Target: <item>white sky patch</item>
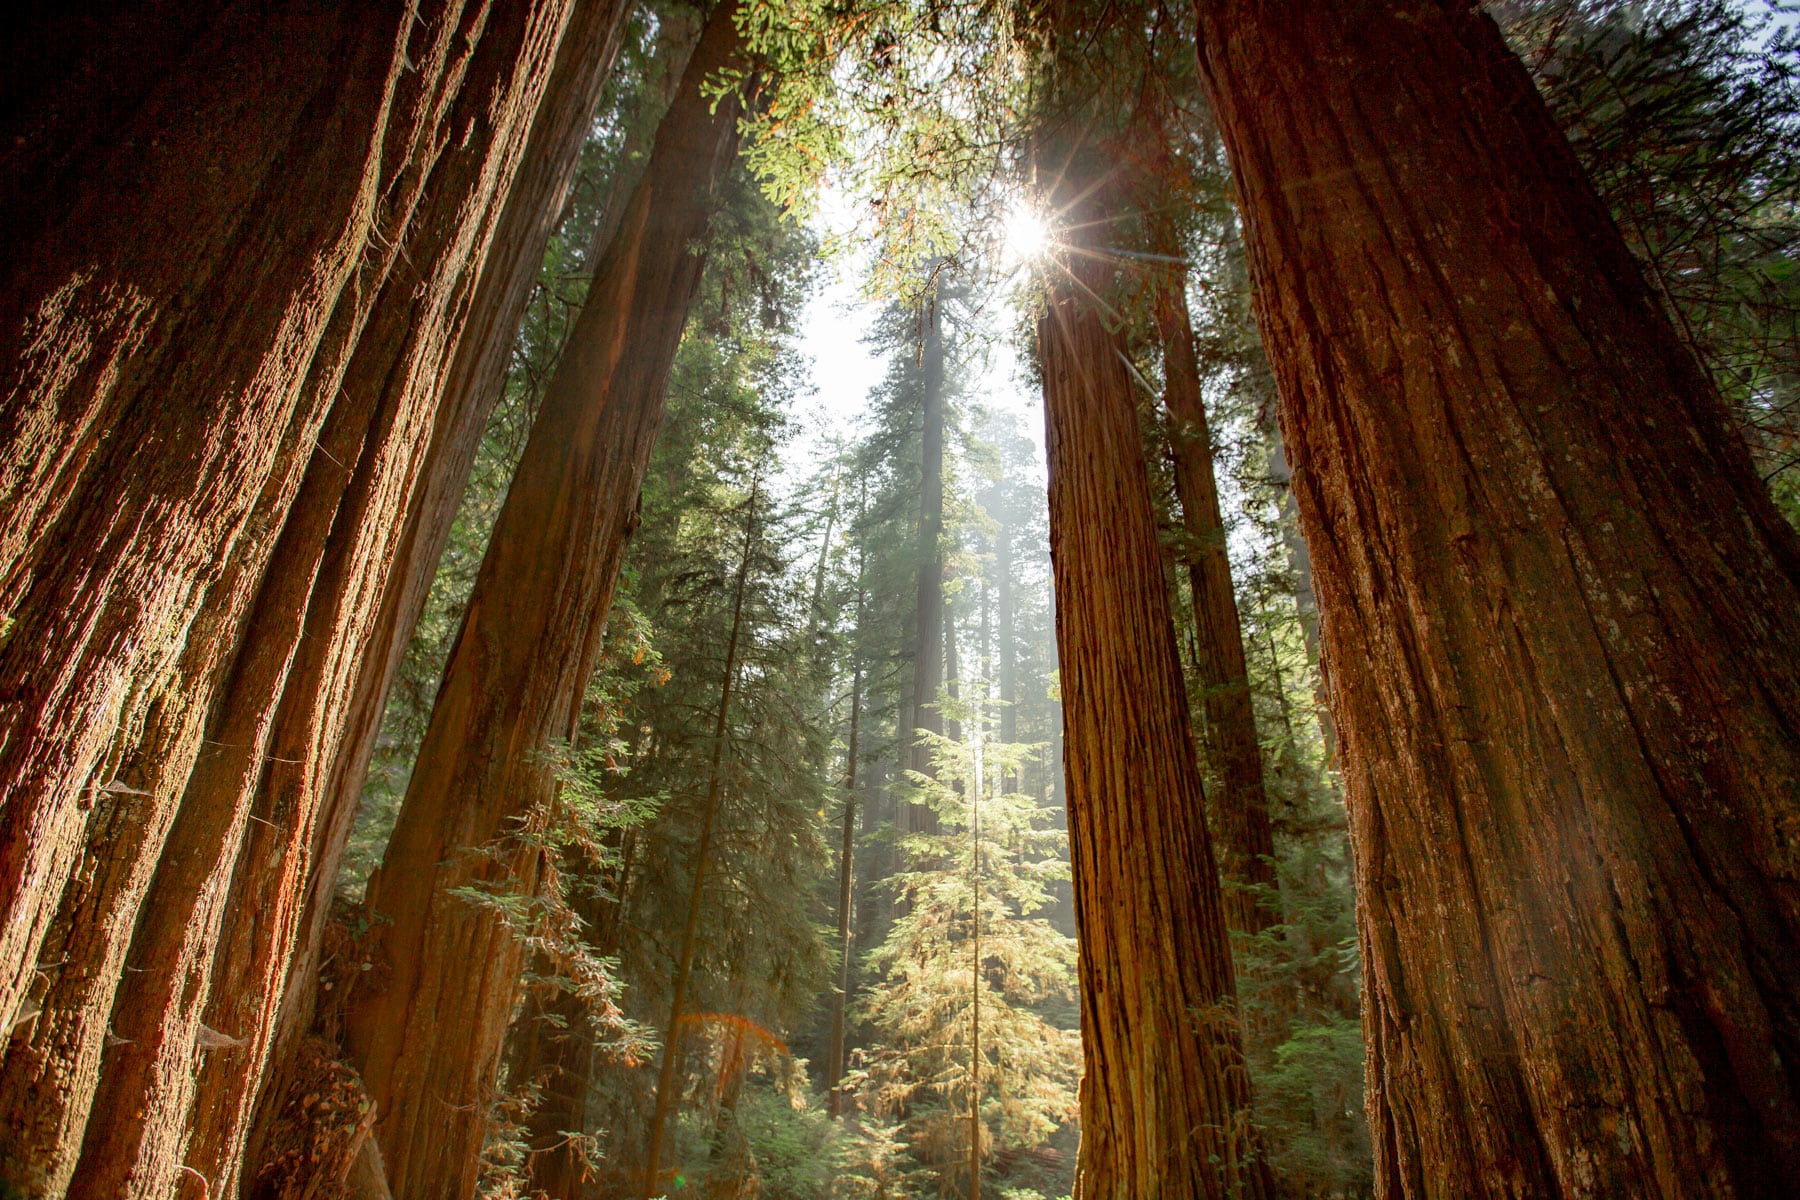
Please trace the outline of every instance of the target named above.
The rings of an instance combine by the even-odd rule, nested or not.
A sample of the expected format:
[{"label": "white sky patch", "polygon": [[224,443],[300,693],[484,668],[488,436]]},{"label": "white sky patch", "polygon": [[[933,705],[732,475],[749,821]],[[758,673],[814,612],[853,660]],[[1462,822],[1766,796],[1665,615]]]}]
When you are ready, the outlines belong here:
[{"label": "white sky patch", "polygon": [[[796,434],[783,450],[783,489],[793,494],[830,454],[833,440],[859,437],[871,405],[870,394],[887,372],[887,357],[877,354],[866,340],[876,321],[881,305],[864,298],[851,264],[826,264],[801,314],[798,329],[798,350],[810,363],[812,391],[796,413]],[[979,344],[961,351],[967,367],[964,390],[972,400],[999,411],[1017,414],[1020,428],[1037,446],[1041,475],[1044,433],[1040,399],[1034,384],[1026,377],[1008,335],[1020,319],[1009,288],[1003,288],[985,303],[977,315]],[[815,229],[846,235],[854,223],[833,189],[822,197]]]}]

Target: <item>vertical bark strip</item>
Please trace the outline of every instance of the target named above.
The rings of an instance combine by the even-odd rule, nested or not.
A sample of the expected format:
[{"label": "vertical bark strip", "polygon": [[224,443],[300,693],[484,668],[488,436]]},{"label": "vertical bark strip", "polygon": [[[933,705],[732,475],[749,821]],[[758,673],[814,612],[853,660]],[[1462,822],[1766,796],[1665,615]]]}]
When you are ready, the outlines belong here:
[{"label": "vertical bark strip", "polygon": [[1187,542],[1183,549],[1191,585],[1198,671],[1203,692],[1207,736],[1224,794],[1210,797],[1225,892],[1226,918],[1232,930],[1254,934],[1269,926],[1275,915],[1259,902],[1258,892],[1275,887],[1273,836],[1239,617],[1214,469],[1214,460],[1187,302],[1185,268],[1167,272],[1156,298],[1156,320],[1162,346],[1165,378],[1164,400],[1175,469],[1174,480]]},{"label": "vertical bark strip", "polygon": [[1800,641],[1800,549],[1772,507],[1714,389],[1668,323],[1525,73],[1477,6],[1449,1],[1292,6],[1201,1],[1202,65],[1244,201],[1260,323],[1276,369],[1300,515],[1314,555],[1324,649],[1348,790],[1364,962],[1370,1115],[1381,1196],[1777,1197],[1800,1178]]},{"label": "vertical bark strip", "polygon": [[[1092,199],[1066,219],[1082,242],[1057,270],[1038,332],[1046,413],[1051,544],[1062,689],[1070,844],[1078,925],[1084,1059],[1078,1194],[1089,1200],[1140,1195],[1175,1200],[1268,1195],[1268,1179],[1251,1127],[1226,928],[1210,840],[1139,434],[1133,385],[1118,336],[1106,329],[1097,306],[1109,289],[1104,203]],[[1083,194],[1079,181],[1066,180],[1068,194]]]},{"label": "vertical bark strip", "polygon": [[554,377],[492,537],[418,757],[401,816],[368,899],[391,972],[380,987],[354,995],[346,1013],[349,1047],[382,1114],[377,1133],[395,1192],[411,1196],[464,1196],[472,1186],[502,1036],[513,1005],[521,947],[500,917],[448,893],[452,888],[483,885],[530,893],[536,882],[537,851],[514,837],[518,821],[548,801],[553,777],[547,760],[556,739],[567,737],[596,651],[666,389],[667,377],[702,265],[693,245],[706,227],[712,183],[734,150],[739,103],[734,95],[715,101],[701,93],[704,78],[739,61],[741,42],[730,8],[721,8],[709,22],[678,97],[659,131],[651,161],[597,276]]},{"label": "vertical bark strip", "polygon": [[[148,110],[208,123],[274,103],[270,71],[301,89],[279,102],[300,104],[284,137],[311,152],[315,139],[338,145],[340,178],[299,151],[281,151],[303,171],[296,177],[272,173],[258,185],[279,195],[162,196],[190,221],[167,244],[194,256],[187,265],[216,272],[207,295],[242,312],[210,313],[197,329],[173,308],[164,353],[188,360],[169,368],[198,386],[196,363],[228,364],[248,348],[233,341],[233,328],[249,338],[269,291],[294,272],[316,284],[317,267],[287,256],[307,245],[308,226],[282,203],[317,204],[329,215],[336,192],[348,188],[360,240],[353,287],[339,287],[311,343],[285,349],[294,381],[286,422],[259,432],[254,417],[226,406],[190,430],[182,423],[196,417],[162,397],[131,399],[128,370],[89,427],[27,425],[27,434],[69,436],[81,444],[48,507],[21,504],[54,529],[33,528],[29,550],[57,552],[9,561],[9,587],[29,597],[70,555],[88,564],[87,582],[111,592],[99,601],[112,613],[190,589],[191,620],[165,625],[178,647],[172,662],[146,664],[127,638],[105,644],[106,669],[129,681],[143,707],[106,752],[116,761],[83,832],[81,869],[62,893],[32,1000],[39,1018],[11,1045],[0,1081],[0,1105],[17,1114],[0,1137],[0,1170],[18,1186],[58,1193],[68,1183],[94,1091],[109,1020],[136,1016],[131,998],[114,996],[116,985],[148,970],[125,962],[126,947],[160,857],[178,872],[194,865],[188,854],[232,854],[234,836],[166,843],[187,788],[209,709],[231,704],[223,689],[247,678],[275,686],[291,665],[292,637],[265,642],[242,627],[290,509],[305,509],[307,461],[333,425],[366,410],[345,397],[346,371],[360,345],[373,295],[398,262],[430,269],[444,256],[416,228],[444,138],[436,132],[465,83],[469,55],[484,27],[485,11],[453,4],[429,7],[410,22],[394,10],[373,11],[354,23],[294,3],[270,12],[225,13],[184,50],[193,60],[167,68],[183,102],[150,101]],[[105,489],[120,481],[101,462],[121,446],[130,450],[128,473],[146,470],[171,507],[138,522],[130,540],[83,541],[80,510],[101,494],[106,504],[135,503]],[[238,519],[210,509],[235,540],[208,541],[218,530],[182,508],[181,485],[157,463],[157,445],[192,450],[211,439],[232,454],[250,455],[265,431],[261,462],[239,459],[237,476],[200,473],[201,505],[250,503]],[[255,155],[215,144],[224,132],[177,124],[144,134],[187,153],[217,153],[235,171]],[[219,890],[213,886],[205,915],[179,925],[159,949],[175,953],[190,933],[204,946],[218,914]],[[182,539],[160,552],[148,575],[128,561],[160,537]],[[267,731],[267,705],[242,713],[238,730],[249,740]],[[210,548],[219,557],[183,584],[184,557]],[[144,256],[135,245],[109,260],[116,270],[142,269]],[[342,158],[361,124],[362,164]],[[218,247],[203,243],[222,230],[245,245]],[[205,208],[220,203],[250,206],[225,218]],[[172,386],[160,367],[146,362],[153,386]],[[274,134],[253,120],[230,136]],[[44,244],[52,273],[61,242],[47,235]],[[115,203],[124,184],[109,178],[102,191]],[[137,167],[152,180],[171,163]],[[8,792],[9,801],[29,798],[21,787]],[[186,187],[205,173],[190,165]],[[23,905],[8,909],[9,922],[24,915]],[[231,92],[255,83],[254,96]],[[191,1070],[191,1043],[180,1068]],[[132,434],[133,421],[155,431]]]},{"label": "vertical bark strip", "polygon": [[[619,0],[577,0],[469,306],[468,315],[444,380],[428,439],[409,481],[401,526],[391,534],[390,564],[375,596],[363,592],[356,606],[316,602],[308,612],[306,640],[342,641],[336,627],[349,615],[360,623],[360,653],[352,660],[315,654],[288,684],[279,740],[305,748],[323,713],[333,712],[334,732],[291,782],[283,778],[298,768],[278,749],[262,779],[232,893],[244,899],[225,913],[217,974],[205,1021],[216,1030],[256,1027],[257,1056],[208,1055],[201,1062],[194,1116],[194,1164],[203,1171],[236,1168],[256,1105],[271,1120],[279,1110],[311,1019],[324,920],[387,694],[449,533],[483,428],[503,385],[506,360],[555,220],[562,210],[601,90],[611,70],[628,6]],[[359,528],[347,518],[332,529],[333,557],[341,556]],[[278,936],[268,937],[262,912],[281,911]],[[266,1090],[257,1086],[265,1060],[272,1065]],[[340,589],[355,578],[335,572]],[[270,997],[280,994],[279,1008],[270,1015]]]},{"label": "vertical bark strip", "polygon": [[[484,253],[470,253],[456,312],[466,311],[459,336],[433,346],[432,371],[395,372],[388,388],[418,391],[424,379],[434,389],[408,402],[417,419],[388,425],[384,439],[364,455],[337,502],[315,594],[307,607],[298,663],[287,681],[265,766],[258,779],[231,890],[237,902],[225,913],[204,1024],[248,1041],[245,1052],[203,1056],[196,1085],[189,1162],[225,1187],[238,1170],[266,1062],[282,1063],[310,1021],[313,976],[322,917],[349,829],[382,697],[422,599],[487,415],[498,396],[505,357],[555,216],[561,209],[597,99],[615,56],[625,5],[618,0],[579,0],[563,6],[560,39],[526,38],[508,89],[498,87],[493,108],[515,161],[482,162],[477,182],[491,188]],[[552,30],[558,6],[530,9],[532,31]],[[371,363],[370,385],[385,374]]]}]

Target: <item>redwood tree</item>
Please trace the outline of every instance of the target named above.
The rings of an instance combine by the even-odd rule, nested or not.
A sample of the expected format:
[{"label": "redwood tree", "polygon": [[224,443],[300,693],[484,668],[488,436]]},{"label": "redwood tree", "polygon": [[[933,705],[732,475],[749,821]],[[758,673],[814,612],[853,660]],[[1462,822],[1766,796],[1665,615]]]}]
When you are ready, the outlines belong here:
[{"label": "redwood tree", "polygon": [[1327,669],[1349,795],[1364,965],[1370,1120],[1382,1196],[1785,1196],[1800,1173],[1800,605],[1800,548],[1775,512],[1713,387],[1669,324],[1523,69],[1477,6],[1440,0],[1303,6],[1199,0],[1202,65],[1244,203],[1260,324],[1278,377],[1295,496],[1313,554]]},{"label": "redwood tree", "polygon": [[[129,719],[116,745],[136,783],[117,774],[82,832],[82,868],[62,898],[29,1005],[38,1015],[9,1045],[0,1091],[11,1112],[0,1153],[16,1186],[84,1194],[162,1194],[180,1167],[200,1161],[212,1186],[227,1187],[234,1146],[216,1155],[186,1139],[196,1060],[232,1060],[239,1090],[252,1092],[263,1057],[253,1024],[272,1015],[274,989],[257,992],[229,1036],[201,1019],[254,789],[274,759],[302,778],[325,757],[312,737],[271,748],[278,703],[311,658],[354,671],[356,601],[376,584],[465,313],[574,3],[546,0],[495,16],[456,4],[330,19],[299,6],[177,6],[146,31],[128,19],[85,30],[81,70],[40,80],[48,113],[25,106],[13,151],[47,173],[52,204],[13,227],[97,211],[116,215],[39,239],[24,266],[32,281],[58,278],[58,256],[73,247],[162,295],[163,342],[148,340],[96,379],[108,404],[63,427],[19,407],[7,450],[64,473],[48,508],[18,491],[27,542],[10,578],[18,608],[70,561],[82,561],[108,612],[126,615],[98,645],[106,672],[131,683],[149,716]],[[306,247],[341,189],[361,232],[314,332],[276,346],[262,367],[244,367],[258,324],[301,317],[279,288],[318,289],[322,281]],[[292,390],[285,427],[207,399],[202,384],[154,374],[216,369]],[[161,509],[126,538],[85,544],[73,524],[80,506],[132,504],[120,475],[148,472]],[[154,631],[179,645],[177,658],[146,664],[128,624],[181,589],[186,555],[212,556],[190,610]],[[178,232],[151,247],[126,207],[143,199],[117,177],[84,200],[95,160],[164,189],[151,198]],[[185,463],[200,510],[187,509],[170,464],[210,443],[226,458]],[[345,613],[297,654],[302,614],[328,603]],[[25,389],[87,385],[41,360],[26,363]],[[284,954],[280,921],[257,905],[259,945]],[[180,271],[195,271],[212,298],[185,309]],[[323,155],[353,148],[359,122],[368,122],[362,164]],[[305,856],[293,856],[281,872],[296,896],[305,883]],[[72,114],[106,123],[97,141],[67,123]],[[347,560],[322,557],[328,530],[348,545]],[[249,487],[247,515],[231,518],[232,487]],[[177,271],[144,275],[165,252]],[[35,803],[24,787],[9,789],[8,804]],[[166,387],[194,402],[171,407]]]},{"label": "redwood tree", "polygon": [[1203,693],[1206,736],[1223,792],[1210,806],[1219,843],[1228,923],[1233,930],[1256,934],[1275,919],[1259,894],[1275,887],[1274,843],[1240,621],[1214,467],[1214,454],[1201,387],[1186,293],[1186,270],[1161,271],[1153,303],[1164,365],[1164,403],[1174,464],[1174,479],[1186,541],[1182,553],[1190,580],[1198,673]]},{"label": "redwood tree", "polygon": [[0,269],[0,614],[0,909],[0,1011],[10,1023],[24,1015],[44,942],[91,822],[136,825],[133,837],[156,842],[165,834],[236,624],[306,460],[302,451],[328,408],[333,390],[304,387],[331,318],[378,222],[391,245],[396,213],[376,211],[375,196],[390,186],[402,206],[417,192],[393,177],[417,166],[420,109],[442,85],[458,4],[429,6],[415,48],[426,68],[402,80],[410,17],[397,11],[192,3],[112,24],[50,11],[10,30],[17,91],[0,121],[6,166],[0,204],[15,251]]},{"label": "redwood tree", "polygon": [[1083,154],[1064,172],[1063,197],[1084,197],[1062,213],[1072,246],[1055,266],[1038,338],[1046,410],[1051,544],[1064,723],[1069,835],[1080,946],[1081,1010],[1085,1061],[1078,1191],[1083,1197],[1156,1196],[1167,1198],[1265,1197],[1271,1186],[1249,1122],[1249,1081],[1244,1070],[1223,904],[1203,809],[1204,803],[1140,439],[1134,388],[1121,337],[1102,318],[1112,276],[1104,173]]},{"label": "redwood tree", "polygon": [[490,542],[381,869],[369,884],[368,910],[378,916],[377,950],[389,968],[377,985],[358,989],[345,1014],[349,1048],[382,1115],[377,1131],[393,1189],[408,1195],[463,1196],[472,1188],[501,1041],[515,998],[523,951],[516,934],[496,912],[465,899],[470,886],[529,892],[535,886],[538,849],[518,836],[519,822],[551,801],[553,743],[568,736],[596,653],[676,347],[701,267],[696,241],[705,231],[713,182],[735,149],[739,101],[734,91],[714,101],[701,85],[720,70],[741,67],[741,40],[731,6],[721,6],[709,20],[677,96],[658,131],[650,162],[602,262],[547,395]]}]

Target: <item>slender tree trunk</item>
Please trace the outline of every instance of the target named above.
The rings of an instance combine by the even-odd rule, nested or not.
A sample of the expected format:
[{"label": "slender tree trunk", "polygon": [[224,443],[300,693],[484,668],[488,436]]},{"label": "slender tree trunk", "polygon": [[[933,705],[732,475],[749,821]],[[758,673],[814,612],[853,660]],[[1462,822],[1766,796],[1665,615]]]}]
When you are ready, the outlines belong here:
[{"label": "slender tree trunk", "polygon": [[1046,410],[1051,544],[1062,686],[1071,855],[1078,926],[1085,1074],[1077,1194],[1089,1200],[1117,1197],[1266,1197],[1270,1186],[1249,1121],[1249,1082],[1244,1070],[1222,896],[1204,817],[1204,803],[1141,446],[1133,386],[1119,336],[1108,332],[1098,307],[1109,290],[1106,200],[1091,183],[1104,174],[1076,164],[1064,172],[1063,192],[1084,199],[1063,211],[1074,250],[1053,269],[1048,311],[1038,329]]},{"label": "slender tree trunk", "polygon": [[[852,926],[855,831],[859,744],[864,683],[860,642],[866,593],[865,584],[866,555],[859,546],[855,612],[852,625],[853,635],[859,642],[852,650],[853,667],[844,788],[845,793],[838,872],[837,927],[838,960],[836,989],[832,999],[825,1077],[828,1085],[828,1113],[834,1118],[842,1115],[843,1097],[840,1085],[846,1070],[846,1024],[852,953]],[[866,482],[862,506],[866,511]]]},{"label": "slender tree trunk", "polygon": [[[837,990],[832,998],[832,1032],[824,1054],[824,1077],[827,1086],[826,1107],[835,1118],[844,1115],[844,1093],[841,1086],[846,1068],[846,1014],[850,1005],[851,918],[857,857],[857,761],[862,733],[862,606],[868,602],[866,583],[868,556],[859,544],[857,551],[857,609],[850,622],[852,640],[850,682],[850,734],[844,757],[844,829],[837,853]],[[869,510],[868,482],[863,483],[858,516]]]},{"label": "slender tree trunk", "polygon": [[[910,717],[900,732],[903,746],[902,760],[908,770],[935,777],[931,751],[917,741],[916,730],[941,735],[945,726],[936,706],[944,680],[944,562],[942,542],[944,495],[944,445],[945,433],[944,356],[941,297],[935,290],[925,300],[920,347],[923,397],[920,500],[917,554],[917,590]],[[929,805],[906,804],[905,825],[912,832],[935,832],[936,818]]]},{"label": "slender tree trunk", "polygon": [[723,781],[724,754],[729,732],[730,706],[736,677],[745,597],[758,535],[756,525],[760,480],[754,479],[749,497],[743,550],[735,581],[733,603],[719,704],[715,719],[700,830],[671,995],[670,1013],[664,1034],[655,1103],[647,1132],[642,1195],[648,1200],[660,1194],[659,1175],[666,1124],[675,1109],[676,1093],[675,1072],[694,954]]},{"label": "slender tree trunk", "polygon": [[829,1037],[825,1072],[828,1085],[828,1113],[834,1118],[843,1115],[841,1083],[846,1069],[846,1014],[849,997],[850,969],[853,947],[851,930],[856,804],[855,786],[862,697],[862,669],[859,661],[853,673],[851,714],[848,737],[844,808],[839,859],[837,922],[838,963],[836,988],[832,999]]},{"label": "slender tree trunk", "polygon": [[1665,318],[1522,68],[1476,5],[1413,1],[1306,6],[1200,2],[1204,73],[1244,201],[1260,322],[1274,357],[1300,515],[1314,555],[1325,658],[1348,788],[1364,966],[1369,1108],[1381,1196],[1775,1197],[1789,1195],[1800,1168],[1800,666],[1800,548],[1773,508],[1713,387]]},{"label": "slender tree trunk", "polygon": [[[1017,704],[1017,660],[1013,589],[1013,531],[1003,512],[999,514],[996,550],[996,616],[999,657],[1000,739],[1009,745],[1018,743]],[[1003,781],[1003,791],[1012,792],[1020,789],[1021,783],[1017,774],[1009,774]],[[1005,504],[1003,493],[997,508]]]},{"label": "slender tree trunk", "polygon": [[[947,604],[944,609],[943,630],[944,634],[943,658],[945,675],[943,689],[945,697],[951,701],[960,701],[960,683],[961,683],[958,639],[955,623],[955,616]],[[960,742],[964,736],[961,721],[952,716],[942,719],[944,734],[953,741]]]},{"label": "slender tree trunk", "polygon": [[[978,751],[975,772],[970,782],[972,851],[971,858],[971,1039],[969,1077],[970,1109],[968,1116],[970,1141],[968,1167],[970,1173],[969,1200],[980,1200],[981,1184],[982,1133],[981,1102],[982,1098],[981,997],[984,988],[981,931],[981,908],[982,894],[980,802],[983,780]],[[978,743],[984,734],[978,726],[975,736]]]},{"label": "slender tree trunk", "polygon": [[553,775],[547,760],[557,738],[567,738],[597,651],[675,351],[702,264],[693,247],[706,228],[712,186],[733,152],[739,106],[734,95],[713,103],[701,80],[738,59],[741,43],[730,8],[721,8],[709,22],[678,97],[659,131],[651,162],[596,278],[548,392],[484,559],[382,867],[370,884],[367,908],[381,920],[376,937],[384,978],[353,995],[345,1014],[350,1050],[383,1116],[377,1130],[390,1181],[397,1194],[466,1196],[472,1186],[501,1040],[512,1008],[522,950],[516,935],[498,916],[449,893],[462,886],[530,893],[537,883],[538,851],[516,837],[517,822],[549,804]]},{"label": "slender tree trunk", "polygon": [[1203,690],[1206,737],[1223,786],[1210,805],[1224,880],[1227,923],[1235,931],[1254,934],[1269,926],[1275,915],[1259,902],[1259,894],[1275,887],[1273,838],[1239,616],[1186,295],[1186,270],[1182,267],[1165,273],[1157,296],[1156,319],[1163,350],[1168,435],[1174,455],[1174,479],[1186,541],[1182,552],[1191,586],[1199,682]]}]

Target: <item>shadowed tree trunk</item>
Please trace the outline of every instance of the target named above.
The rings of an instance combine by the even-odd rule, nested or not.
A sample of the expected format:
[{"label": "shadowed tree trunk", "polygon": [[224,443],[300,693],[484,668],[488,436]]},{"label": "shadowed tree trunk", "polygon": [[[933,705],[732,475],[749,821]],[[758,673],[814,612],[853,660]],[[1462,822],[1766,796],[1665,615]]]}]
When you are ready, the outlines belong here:
[{"label": "shadowed tree trunk", "polygon": [[[599,95],[611,68],[627,6],[617,0],[581,0],[575,5],[556,62],[445,380],[429,442],[412,477],[402,525],[388,534],[389,569],[372,596],[353,573],[328,569],[307,613],[301,657],[287,684],[268,767],[261,779],[232,890],[244,900],[227,910],[206,1024],[239,1031],[257,1047],[254,1056],[210,1055],[201,1060],[189,1162],[227,1181],[242,1152],[255,1106],[265,1090],[264,1117],[279,1111],[295,1054],[312,1021],[320,942],[341,855],[350,830],[387,692],[444,546],[486,420],[503,387],[506,360],[553,225],[563,206]],[[331,536],[327,565],[356,546],[371,482],[360,468]],[[322,652],[340,642],[347,621],[363,651],[352,658]],[[322,723],[329,738],[314,758],[300,757]],[[266,1089],[256,1086],[265,1060],[270,1063]],[[266,999],[280,991],[281,1006],[271,1014]]]},{"label": "shadowed tree trunk", "polygon": [[[404,175],[424,148],[408,134],[445,74],[440,48],[456,35],[455,5],[432,6],[417,37],[422,70],[401,77],[408,20],[397,5],[351,9],[194,3],[169,5],[144,22],[45,9],[7,56],[27,80],[0,123],[5,165],[0,210],[16,253],[0,275],[0,702],[0,1010],[9,1026],[63,981],[43,943],[91,828],[154,849],[166,834],[243,609],[268,554],[333,389],[304,387],[310,370],[329,371],[351,331],[326,334],[341,291],[365,253],[373,223],[393,242],[397,215],[374,202],[382,188],[406,202]],[[90,921],[112,974],[149,873],[146,865],[97,862],[84,872],[71,902],[101,891]],[[25,1148],[33,1170],[60,1170]]]},{"label": "shadowed tree trunk", "polygon": [[1261,327],[1278,377],[1295,493],[1313,559],[1356,858],[1371,1122],[1381,1196],[1778,1197],[1800,1176],[1800,616],[1800,549],[1772,507],[1716,392],[1668,323],[1521,66],[1476,5],[1413,1],[1300,6],[1199,2],[1204,72],[1243,198]]},{"label": "shadowed tree trunk", "polygon": [[375,938],[387,978],[353,996],[345,1014],[348,1046],[382,1115],[376,1130],[396,1194],[465,1196],[472,1186],[503,1034],[514,1001],[523,947],[498,914],[449,893],[470,886],[531,895],[539,867],[537,848],[517,837],[519,823],[551,802],[553,744],[570,736],[580,696],[596,655],[674,354],[702,265],[694,243],[705,231],[713,182],[734,151],[739,103],[734,94],[715,101],[700,88],[704,78],[739,61],[742,43],[728,6],[710,18],[677,98],[659,129],[650,163],[597,275],[550,387],[484,558],[382,867],[370,882],[367,909],[381,920]]},{"label": "shadowed tree trunk", "polygon": [[[227,1184],[235,1174],[239,1139],[185,1146],[196,1088],[196,1045],[246,1093],[253,1093],[266,1053],[280,976],[304,888],[305,839],[315,808],[317,776],[341,736],[344,692],[357,667],[382,574],[401,530],[401,501],[417,479],[471,292],[497,226],[572,5],[559,1],[510,9],[484,25],[455,107],[444,112],[445,127],[480,131],[440,154],[407,231],[407,259],[414,267],[367,291],[370,313],[277,546],[277,552],[244,628],[243,650],[193,773],[132,941],[131,968],[120,983],[95,1111],[111,1115],[89,1128],[72,1188],[79,1195],[161,1195],[182,1164]],[[250,905],[260,929],[250,962],[226,961],[231,1021],[203,1024],[227,896],[240,911]],[[236,871],[249,829],[283,835],[279,871],[263,876]],[[266,816],[251,810],[260,787],[278,797]],[[532,249],[509,243],[495,253],[532,259]],[[264,968],[248,979],[239,968],[254,963]]]},{"label": "shadowed tree trunk", "polygon": [[1204,698],[1206,734],[1224,793],[1210,799],[1225,889],[1226,919],[1232,930],[1255,934],[1270,925],[1275,915],[1259,901],[1258,893],[1275,887],[1273,838],[1239,616],[1215,474],[1213,451],[1201,388],[1187,299],[1185,267],[1166,272],[1156,299],[1156,320],[1163,351],[1166,413],[1174,459],[1174,479],[1186,540],[1183,550],[1192,590],[1197,668]]},{"label": "shadowed tree trunk", "polygon": [[1063,196],[1083,197],[1063,213],[1073,248],[1052,270],[1048,311],[1038,329],[1046,413],[1050,526],[1062,695],[1070,845],[1077,919],[1084,1055],[1077,1195],[1091,1199],[1266,1197],[1270,1187],[1249,1121],[1249,1083],[1243,1064],[1223,903],[1213,858],[1142,450],[1132,381],[1119,336],[1107,330],[1098,307],[1110,289],[1105,204],[1090,181],[1100,172],[1065,170]]}]

